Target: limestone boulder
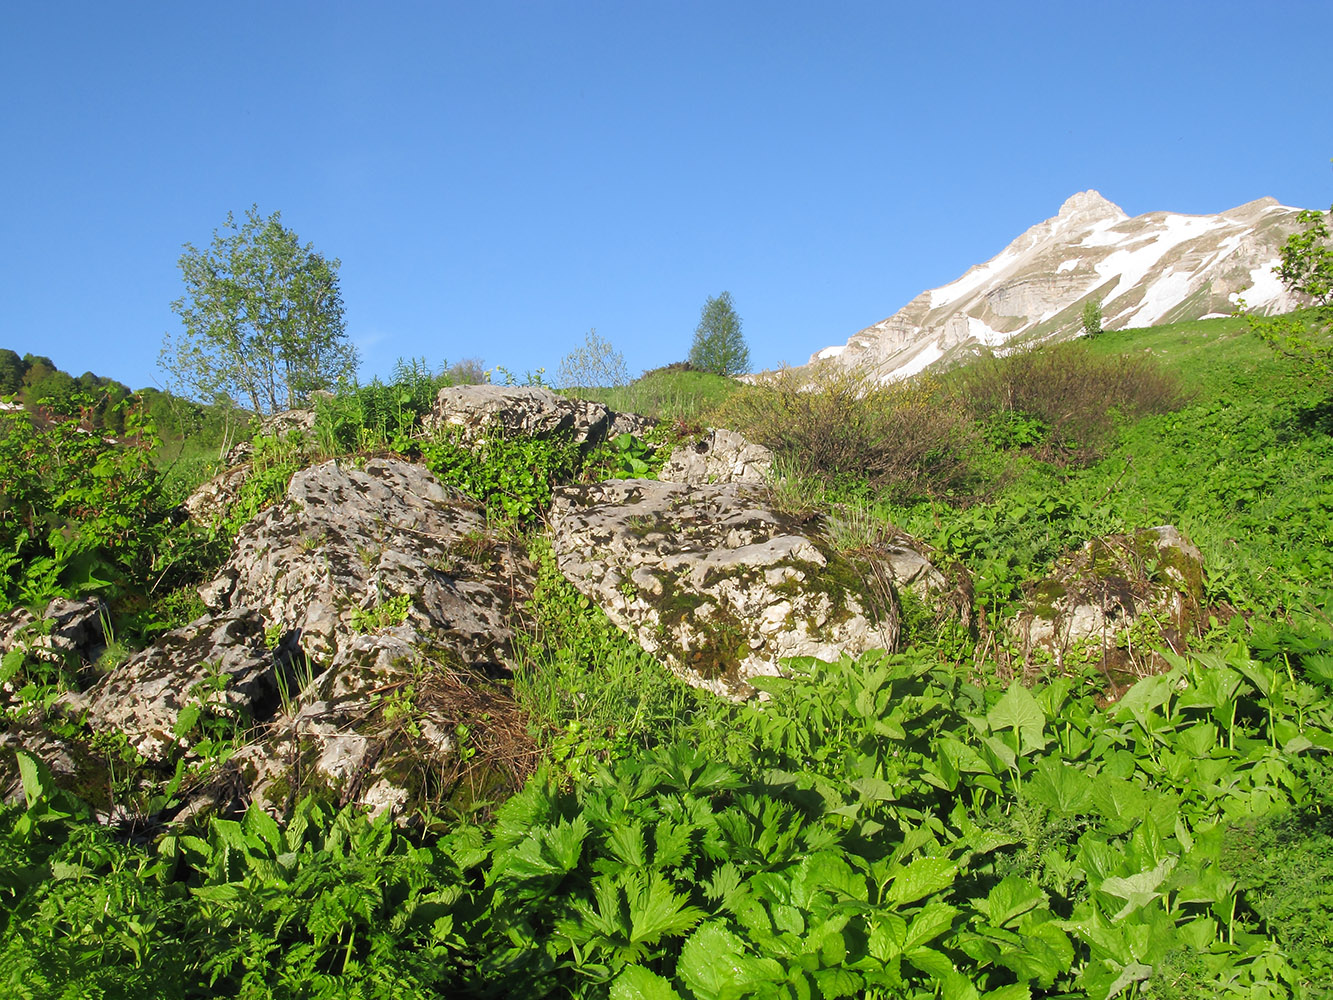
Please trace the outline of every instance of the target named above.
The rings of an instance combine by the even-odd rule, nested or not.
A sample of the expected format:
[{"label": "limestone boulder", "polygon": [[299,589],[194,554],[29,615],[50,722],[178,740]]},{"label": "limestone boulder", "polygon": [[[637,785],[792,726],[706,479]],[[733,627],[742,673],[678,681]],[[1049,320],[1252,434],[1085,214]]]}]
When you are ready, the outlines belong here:
[{"label": "limestone boulder", "polygon": [[503,386],[480,384],[445,387],[440,390],[433,411],[424,421],[427,431],[456,428],[465,440],[474,441],[495,433],[511,437],[530,437],[545,439],[560,436],[582,446],[593,446],[625,432],[641,435],[651,429],[655,422],[639,415],[617,413],[601,403],[567,398],[540,386]]},{"label": "limestone boulder", "polygon": [[330,665],[296,695],[288,711],[276,718],[268,737],[243,749],[235,760],[250,776],[248,795],[279,810],[289,799],[317,789],[341,802],[357,802],[377,814],[385,810],[396,817],[445,791],[459,768],[458,728],[484,726],[473,690],[482,680],[457,674],[430,657],[431,641],[410,625],[399,625],[356,637],[339,649]]},{"label": "limestone boulder", "polygon": [[58,598],[51,601],[40,616],[23,607],[16,607],[0,617],[0,656],[18,648],[29,656],[49,662],[60,662],[75,666],[95,662],[105,647],[104,621],[108,621],[106,607],[99,597],[81,599]]},{"label": "limestone boulder", "polygon": [[250,462],[246,461],[221,472],[198,486],[180,505],[186,518],[202,526],[208,526],[220,522],[226,515],[229,508],[239,497],[242,486],[251,477],[253,468]]},{"label": "limestone boulder", "polygon": [[1179,650],[1204,613],[1204,567],[1201,552],[1174,526],[1168,525],[1094,539],[1058,560],[1050,575],[1028,587],[1022,612],[1010,623],[1029,662],[1035,657],[1062,666],[1088,660],[1119,665],[1136,656],[1135,643],[1146,657],[1149,646],[1163,642]]},{"label": "limestone boulder", "polygon": [[[273,413],[259,421],[255,431],[255,436],[264,436],[284,439],[295,433],[304,444],[313,445],[315,435],[316,411],[311,408],[299,408]],[[251,460],[254,454],[254,445],[249,441],[242,441],[233,446],[227,453],[223,461],[229,468]]]},{"label": "limestone boulder", "polygon": [[393,624],[413,625],[454,667],[492,672],[508,666],[512,636],[508,611],[530,591],[531,568],[521,554],[489,533],[484,515],[474,504],[445,488],[423,467],[392,459],[369,459],[363,467],[331,461],[301,471],[292,478],[284,501],[271,507],[241,529],[230,556],[213,581],[199,590],[207,606],[217,614],[236,607],[258,608],[270,628],[293,633],[296,643],[321,669],[359,635]]},{"label": "limestone boulder", "polygon": [[877,592],[866,576],[806,524],[769,508],[766,490],[738,483],[694,485],[651,480],[621,480],[559,489],[551,513],[553,546],[561,572],[618,625],[690,683],[733,698],[751,694],[750,678],[778,673],[784,657],[809,656],[830,659],[875,648],[893,648],[898,631],[893,598]]},{"label": "limestone boulder", "polygon": [[223,720],[244,731],[254,719],[270,715],[279,695],[277,671],[292,651],[280,645],[270,646],[261,617],[253,609],[237,608],[218,616],[206,616],[161,637],[154,645],[125,661],[85,692],[67,694],[61,702],[65,710],[97,732],[124,733],[130,743],[147,761],[161,763],[172,756],[181,739],[174,732],[185,708],[196,706],[202,722]]},{"label": "limestone boulder", "polygon": [[766,482],[773,462],[773,454],[768,448],[751,442],[738,432],[725,429],[711,429],[697,441],[679,446],[673,450],[658,477],[663,480],[692,484],[727,483],[744,483],[761,484]]}]

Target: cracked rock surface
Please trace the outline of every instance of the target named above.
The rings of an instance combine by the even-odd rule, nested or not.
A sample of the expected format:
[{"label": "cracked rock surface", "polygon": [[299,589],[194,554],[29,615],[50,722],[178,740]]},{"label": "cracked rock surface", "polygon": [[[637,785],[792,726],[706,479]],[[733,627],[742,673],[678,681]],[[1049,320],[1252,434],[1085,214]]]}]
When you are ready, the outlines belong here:
[{"label": "cracked rock surface", "polygon": [[531,437],[543,439],[562,436],[581,446],[592,446],[626,432],[642,435],[657,422],[638,415],[616,413],[600,402],[570,399],[538,386],[505,386],[481,384],[445,387],[440,390],[432,414],[425,419],[426,429],[458,428],[464,440],[473,441],[495,432],[508,437]]},{"label": "cracked rock surface", "polygon": [[369,459],[362,468],[330,460],[293,476],[285,501],[266,510],[241,529],[230,556],[214,580],[200,589],[206,605],[217,614],[238,605],[259,609],[268,625],[294,632],[304,652],[324,667],[358,634],[393,622],[377,618],[396,600],[408,599],[403,622],[416,627],[454,665],[490,671],[508,665],[513,634],[508,610],[530,591],[531,567],[509,546],[494,540],[478,507],[445,489],[424,467],[393,459]]},{"label": "cracked rock surface", "polygon": [[1028,588],[1024,609],[1012,623],[1028,659],[1035,651],[1048,655],[1058,667],[1072,651],[1092,643],[1105,661],[1123,659],[1116,653],[1129,653],[1130,630],[1139,620],[1150,619],[1162,638],[1179,651],[1183,637],[1197,624],[1204,606],[1203,561],[1200,551],[1175,526],[1165,525],[1128,534],[1110,535],[1092,540],[1057,561],[1050,575]]},{"label": "cracked rock surface", "polygon": [[622,480],[558,490],[551,514],[553,545],[561,572],[619,626],[691,684],[734,698],[751,694],[750,677],[777,674],[782,657],[811,656],[828,659],[894,645],[897,627],[891,602],[878,602],[858,570],[807,526],[767,507],[765,490],[741,484],[690,485],[651,480]]}]

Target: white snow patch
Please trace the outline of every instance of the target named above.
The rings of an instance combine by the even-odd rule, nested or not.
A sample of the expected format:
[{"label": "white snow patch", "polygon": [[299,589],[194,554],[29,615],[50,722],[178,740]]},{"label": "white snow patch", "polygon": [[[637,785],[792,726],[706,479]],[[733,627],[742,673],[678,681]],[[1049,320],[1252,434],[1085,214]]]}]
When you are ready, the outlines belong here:
[{"label": "white snow patch", "polygon": [[1133,238],[1137,233],[1128,234],[1108,232],[1114,227],[1121,224],[1125,219],[1102,219],[1092,226],[1088,235],[1077,245],[1089,247],[1106,246],[1113,245]]},{"label": "white snow patch", "polygon": [[931,343],[917,355],[902,366],[886,374],[883,378],[883,382],[897,381],[911,377],[921,372],[943,356],[944,352],[938,343]]},{"label": "white snow patch", "polygon": [[1233,304],[1243,297],[1247,306],[1251,308],[1268,304],[1283,295],[1287,290],[1272,268],[1279,262],[1275,260],[1250,271],[1251,286],[1244,290],[1230,294],[1229,299]]},{"label": "white snow patch", "polygon": [[1074,258],[1074,259],[1062,261],[1057,268],[1057,273],[1062,273],[1073,270],[1077,267],[1081,260],[1081,258]]},{"label": "white snow patch", "polygon": [[1204,320],[1216,318],[1227,318],[1232,314],[1218,313],[1213,312],[1200,317],[1200,320]]},{"label": "white snow patch", "polygon": [[1160,278],[1146,289],[1139,309],[1130,316],[1125,326],[1131,327],[1150,326],[1156,323],[1172,308],[1179,304],[1190,294],[1194,276],[1192,272],[1169,268]]},{"label": "white snow patch", "polygon": [[989,347],[997,346],[1007,341],[1011,335],[994,330],[981,320],[968,315],[967,319],[969,335]]},{"label": "white snow patch", "polygon": [[1181,243],[1198,237],[1211,230],[1225,226],[1225,222],[1215,217],[1168,215],[1164,221],[1163,230],[1152,241],[1133,249],[1116,250],[1094,267],[1102,278],[1118,276],[1117,286],[1103,299],[1103,305],[1136,286],[1166,253]]},{"label": "white snow patch", "polygon": [[1022,255],[1011,249],[1007,249],[991,260],[971,270],[959,279],[945,286],[930,291],[929,309],[933,310],[946,306],[982,287],[999,275],[1007,266]]},{"label": "white snow patch", "polygon": [[836,357],[845,351],[847,345],[835,345],[824,348],[815,355],[816,359],[825,360]]}]

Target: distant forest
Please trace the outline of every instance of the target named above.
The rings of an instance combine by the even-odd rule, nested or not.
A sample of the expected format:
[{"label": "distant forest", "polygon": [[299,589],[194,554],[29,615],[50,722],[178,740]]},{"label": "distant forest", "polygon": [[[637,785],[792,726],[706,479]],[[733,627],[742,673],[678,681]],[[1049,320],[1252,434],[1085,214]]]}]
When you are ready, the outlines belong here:
[{"label": "distant forest", "polygon": [[194,403],[155,388],[135,390],[117,380],[88,371],[76,377],[58,368],[51,358],[30,353],[21,355],[10,349],[0,349],[0,400],[15,400],[36,416],[49,418],[77,417],[86,428],[118,436],[124,433],[127,411],[137,405],[153,422],[160,434],[168,440],[202,432],[220,433],[215,425],[221,425],[226,419],[225,408]]}]

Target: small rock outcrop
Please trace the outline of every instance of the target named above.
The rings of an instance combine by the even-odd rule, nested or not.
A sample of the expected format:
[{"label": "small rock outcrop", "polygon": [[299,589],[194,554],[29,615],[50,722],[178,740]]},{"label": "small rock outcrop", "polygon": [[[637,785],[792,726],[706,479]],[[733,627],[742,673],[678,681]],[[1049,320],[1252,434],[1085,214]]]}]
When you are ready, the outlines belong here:
[{"label": "small rock outcrop", "polygon": [[0,616],[0,655],[20,647],[27,655],[50,662],[66,662],[72,665],[89,664],[95,661],[105,647],[104,619],[107,611],[100,597],[82,599],[57,598],[49,602],[41,617],[20,606]]},{"label": "small rock outcrop", "polygon": [[458,428],[464,440],[473,441],[496,432],[511,437],[530,437],[542,439],[563,436],[582,446],[592,446],[626,432],[641,435],[655,425],[654,421],[637,415],[616,413],[602,403],[567,398],[539,386],[503,386],[480,384],[444,387],[440,390],[433,411],[424,421],[427,430]]},{"label": "small rock outcrop", "polygon": [[302,650],[323,667],[356,635],[403,622],[417,627],[454,665],[490,671],[506,663],[512,631],[507,618],[510,605],[529,591],[530,569],[509,546],[495,541],[476,505],[447,490],[422,466],[392,459],[369,459],[362,468],[330,460],[293,476],[284,502],[267,509],[240,530],[230,557],[214,580],[200,590],[206,605],[217,614],[235,607],[257,608],[271,626],[294,632]]},{"label": "small rock outcrop", "polygon": [[155,644],[125,662],[83,694],[65,696],[65,707],[74,714],[82,714],[87,725],[97,732],[123,732],[132,746],[150,762],[164,762],[177,738],[174,732],[182,712],[193,705],[199,709],[201,717],[232,720],[240,726],[270,713],[279,693],[276,669],[285,663],[291,649],[269,647],[261,617],[251,609],[240,608],[216,617],[206,616],[161,637]]},{"label": "small rock outcrop", "polygon": [[[264,418],[259,424],[256,430],[256,436],[266,436],[284,439],[294,431],[307,442],[313,441],[317,415],[315,410],[310,408],[298,408],[274,413]],[[229,449],[223,461],[229,468],[250,460],[254,454],[253,444],[249,441],[241,441]]]},{"label": "small rock outcrop", "polygon": [[202,526],[208,526],[220,522],[226,515],[231,506],[240,496],[241,488],[252,475],[253,466],[246,460],[221,472],[200,485],[182,502],[181,507],[188,519]]},{"label": "small rock outcrop", "polygon": [[773,454],[768,448],[751,442],[737,432],[724,429],[711,429],[700,440],[675,448],[659,474],[659,479],[687,484],[736,483],[760,484],[766,481],[773,462]]},{"label": "small rock outcrop", "polygon": [[1059,667],[1077,658],[1116,663],[1132,658],[1136,641],[1145,648],[1159,639],[1180,650],[1184,637],[1198,624],[1204,604],[1202,555],[1197,548],[1172,525],[1088,540],[1081,548],[1059,559],[1049,576],[1028,588],[1024,609],[1013,623],[1026,658],[1047,657]]},{"label": "small rock outcrop", "polygon": [[898,628],[892,598],[877,600],[856,567],[800,523],[768,508],[765,491],[741,484],[694,485],[648,480],[624,480],[559,489],[552,510],[553,545],[561,572],[618,625],[690,683],[732,698],[750,694],[749,678],[778,673],[780,658],[802,656],[832,659],[894,644]]}]

